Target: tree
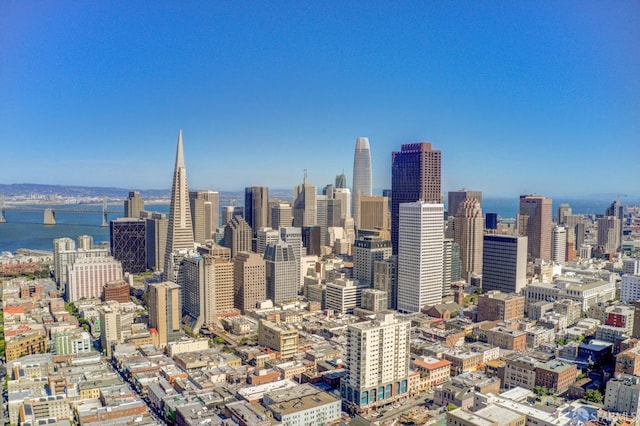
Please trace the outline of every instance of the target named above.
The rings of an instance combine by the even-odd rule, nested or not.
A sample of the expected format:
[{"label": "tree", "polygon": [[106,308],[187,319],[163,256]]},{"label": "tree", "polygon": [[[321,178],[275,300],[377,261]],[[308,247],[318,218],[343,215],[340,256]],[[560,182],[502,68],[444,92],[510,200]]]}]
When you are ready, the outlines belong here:
[{"label": "tree", "polygon": [[534,386],[533,391],[537,396],[544,396],[548,394],[548,390],[546,387],[542,386]]},{"label": "tree", "polygon": [[456,409],[458,408],[455,404],[451,403],[448,403],[446,407],[447,412],[448,411],[451,411]]},{"label": "tree", "polygon": [[603,399],[603,397],[600,391],[596,389],[590,389],[588,390],[587,390],[583,399],[586,401],[591,402],[598,403],[602,403]]}]

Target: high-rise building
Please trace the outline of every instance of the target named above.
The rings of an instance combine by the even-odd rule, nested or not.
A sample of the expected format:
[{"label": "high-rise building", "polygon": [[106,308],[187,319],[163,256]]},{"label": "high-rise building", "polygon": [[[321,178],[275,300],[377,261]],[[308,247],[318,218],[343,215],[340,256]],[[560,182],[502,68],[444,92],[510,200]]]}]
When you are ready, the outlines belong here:
[{"label": "high-rise building", "polygon": [[301,264],[303,255],[306,255],[306,249],[304,248],[302,234],[302,229],[295,227],[288,226],[279,228],[280,234],[280,239],[291,246],[298,266],[296,274],[299,285],[302,286],[304,277],[302,276],[301,269]]},{"label": "high-rise building", "polygon": [[562,225],[566,224],[566,220],[568,216],[572,216],[572,210],[569,204],[565,203],[562,203],[558,208],[557,218],[558,224]]},{"label": "high-rise building", "polygon": [[[61,287],[66,281],[66,259],[68,256],[62,254],[64,253],[75,252],[76,245],[74,239],[63,237],[65,238],[53,239],[53,255],[54,277],[57,284]],[[59,288],[64,292],[64,286]]]},{"label": "high-rise building", "polygon": [[367,137],[359,137],[356,141],[354,156],[353,176],[352,195],[353,204],[352,211],[354,220],[357,228],[361,228],[361,219],[360,215],[361,207],[361,196],[372,196],[372,183],[371,160],[369,141]]},{"label": "high-rise building", "polygon": [[78,242],[78,249],[83,250],[91,250],[93,247],[93,243],[94,241],[92,236],[88,235],[80,235],[77,240]]},{"label": "high-rise building", "polygon": [[173,177],[170,205],[168,229],[164,265],[164,276],[167,281],[177,282],[177,265],[174,260],[174,252],[181,250],[189,250],[194,248],[194,240],[189,200],[189,195],[184,154],[182,132],[180,129],[179,133],[176,154],[175,167]]},{"label": "high-rise building", "polygon": [[259,255],[263,256],[267,245],[271,243],[277,243],[279,239],[279,232],[276,230],[268,227],[264,227],[259,229],[257,233],[256,244],[256,251]]},{"label": "high-rise building", "polygon": [[447,212],[449,217],[457,216],[460,207],[466,199],[473,198],[479,201],[481,207],[482,201],[482,191],[475,191],[467,190],[463,188],[463,189],[456,191],[448,191],[448,199]]},{"label": "high-rise building", "polygon": [[392,152],[392,167],[391,234],[393,253],[398,254],[399,216],[399,204],[421,201],[427,203],[441,203],[441,151],[433,150],[430,143],[421,143],[403,144],[400,151]]},{"label": "high-rise building", "polygon": [[222,221],[221,225],[224,227],[234,216],[244,216],[244,210],[242,206],[222,206]]},{"label": "high-rise building", "polygon": [[224,238],[224,245],[231,249],[231,259],[234,259],[237,253],[243,251],[251,251],[252,245],[251,243],[253,234],[252,229],[242,216],[235,216],[225,225]]},{"label": "high-rise building", "polygon": [[300,260],[296,259],[294,252],[294,248],[291,244],[280,241],[278,243],[268,245],[265,251],[264,258],[266,268],[266,279],[267,297],[275,303],[286,301],[291,301],[296,299],[300,285],[299,273],[300,269]]},{"label": "high-rise building", "polygon": [[110,222],[110,241],[111,253],[114,258],[122,263],[123,272],[134,273],[140,273],[147,270],[146,226],[146,219],[128,217],[115,219]]},{"label": "high-rise building", "polygon": [[620,230],[621,224],[620,219],[614,216],[606,216],[597,220],[598,231],[597,238],[598,247],[599,246],[603,247],[606,253],[612,253],[617,251],[620,246]]},{"label": "high-rise building", "polygon": [[527,237],[523,236],[513,236],[505,235],[491,234],[484,236],[483,255],[482,283],[483,291],[487,292],[493,290],[498,290],[504,293],[519,293],[526,285],[527,247]]},{"label": "high-rise building", "polygon": [[246,187],[245,190],[244,217],[246,221],[252,229],[254,237],[259,229],[267,226],[268,222],[269,206],[268,208],[269,191],[267,187],[257,186],[253,186],[251,187]]},{"label": "high-rise building", "polygon": [[409,371],[410,337],[410,322],[397,319],[391,313],[379,313],[374,321],[361,322],[348,325],[346,338],[347,342],[346,358],[347,370],[346,376],[341,380],[341,392],[343,403],[347,405],[349,411],[353,413],[369,413],[381,406],[391,404],[398,400],[406,397],[408,392]]},{"label": "high-rise building", "polygon": [[339,188],[346,189],[347,187],[347,180],[346,176],[343,172],[342,174],[336,175],[334,187],[338,189]]},{"label": "high-rise building", "polygon": [[218,210],[219,206],[219,193],[214,191],[206,190],[208,191],[190,191],[189,196],[191,215],[195,242],[202,244],[207,240],[211,239],[213,234],[218,226],[219,214]]},{"label": "high-rise building", "polygon": [[154,338],[156,346],[165,347],[168,343],[179,339],[181,336],[181,289],[179,285],[173,282],[165,281],[165,282],[149,284],[148,288],[149,296],[149,327],[155,330],[152,334]]},{"label": "high-rise building", "polygon": [[388,207],[388,198],[381,196],[361,196],[360,201],[360,223],[357,229],[373,229],[390,230],[390,217]]},{"label": "high-rise building", "polygon": [[443,241],[443,297],[452,296],[454,295],[452,284],[460,281],[462,277],[462,270],[460,256],[460,246],[452,239],[445,238]]},{"label": "high-rise building", "polygon": [[158,213],[142,212],[141,216],[145,221],[145,227],[146,231],[145,244],[147,251],[146,255],[147,261],[147,268],[154,271],[162,270],[165,257],[168,228],[168,221],[164,213]]},{"label": "high-rise building", "polygon": [[534,259],[551,260],[551,238],[553,222],[552,221],[552,200],[543,196],[533,195],[522,195],[520,198],[520,204],[518,218],[518,228],[520,235],[528,237],[528,256]]},{"label": "high-rise building", "polygon": [[498,214],[496,213],[486,213],[485,216],[485,229],[490,230],[492,231],[497,230],[498,224]]},{"label": "high-rise building", "polygon": [[144,202],[140,196],[139,191],[132,191],[128,193],[128,198],[124,202],[124,216],[128,218],[139,218],[142,211],[144,211]]},{"label": "high-rise building", "polygon": [[122,336],[121,321],[121,316],[119,311],[113,309],[106,305],[104,305],[98,309],[100,324],[100,341],[102,350],[106,356],[111,356],[111,345],[121,343]]},{"label": "high-rise building", "polygon": [[353,278],[370,287],[374,281],[374,262],[388,259],[392,255],[391,242],[388,240],[384,240],[378,237],[364,237],[355,241],[353,248],[353,261],[354,265],[353,272]]},{"label": "high-rise building", "polygon": [[397,305],[398,311],[407,313],[418,312],[426,305],[434,305],[442,302],[443,292],[443,247],[444,205],[419,202],[412,203],[404,203],[399,206],[398,263],[398,296]]},{"label": "high-rise building", "polygon": [[551,260],[555,263],[560,264],[564,264],[566,259],[567,239],[567,231],[565,227],[557,225],[553,227],[552,234],[551,244],[552,244],[551,256]]},{"label": "high-rise building", "polygon": [[288,203],[277,203],[270,208],[270,226],[274,229],[278,229],[282,227],[288,227],[292,226],[293,221],[292,210],[292,206]]},{"label": "high-rise building", "polygon": [[188,315],[190,328],[194,334],[198,333],[203,325],[214,323],[216,319],[216,292],[215,267],[215,258],[209,254],[199,255],[201,254],[191,253],[182,260],[180,267],[183,271],[181,275],[182,303],[184,318]]},{"label": "high-rise building", "polygon": [[257,303],[267,299],[266,282],[266,267],[265,262],[260,254],[248,252],[239,252],[234,260],[234,306],[242,312],[256,307]]},{"label": "high-rise building", "polygon": [[605,211],[605,216],[612,216],[619,219],[620,223],[618,239],[618,245],[617,249],[620,249],[622,246],[624,226],[625,215],[624,214],[625,209],[623,205],[622,206],[618,197]]},{"label": "high-rise building", "polygon": [[341,222],[341,201],[331,198],[327,195],[317,195],[317,225],[320,229],[320,246],[329,246],[329,237],[328,228],[340,226]]},{"label": "high-rise building", "polygon": [[316,186],[308,183],[306,170],[305,172],[303,183],[294,188],[293,221],[295,227],[305,227],[315,226],[317,223],[317,208],[316,204],[317,190]]},{"label": "high-rise building", "polygon": [[334,281],[326,284],[326,309],[332,310],[334,313],[349,314],[353,314],[355,309],[361,307],[362,291],[366,289],[370,288],[368,284],[359,282],[355,280],[343,278],[339,278]]},{"label": "high-rise building", "polygon": [[[455,234],[454,241],[460,245],[460,255],[462,267],[462,277],[466,279],[472,274],[480,274],[482,270],[482,255],[484,224],[480,201],[474,198],[466,198],[459,205],[454,221]],[[450,198],[452,193],[450,192]]]},{"label": "high-rise building", "polygon": [[338,188],[336,187],[333,191],[333,195],[334,199],[340,201],[341,210],[340,215],[341,219],[351,218],[351,191],[347,188]]},{"label": "high-rise building", "polygon": [[384,292],[387,294],[388,308],[393,310],[397,309],[397,255],[392,255],[386,260],[374,262],[373,288]]},{"label": "high-rise building", "polygon": [[198,250],[206,259],[211,258],[213,274],[213,285],[215,296],[215,305],[214,310],[216,314],[234,309],[234,285],[233,268],[234,264],[231,260],[231,250],[226,247],[220,246],[214,243],[209,243],[205,246],[198,247]]},{"label": "high-rise building", "polygon": [[102,297],[105,285],[109,282],[117,280],[122,280],[123,276],[122,266],[121,262],[110,256],[108,257],[86,257],[76,258],[74,262],[68,265],[67,270],[68,277],[67,294],[67,302],[75,302],[83,298],[89,299]]}]

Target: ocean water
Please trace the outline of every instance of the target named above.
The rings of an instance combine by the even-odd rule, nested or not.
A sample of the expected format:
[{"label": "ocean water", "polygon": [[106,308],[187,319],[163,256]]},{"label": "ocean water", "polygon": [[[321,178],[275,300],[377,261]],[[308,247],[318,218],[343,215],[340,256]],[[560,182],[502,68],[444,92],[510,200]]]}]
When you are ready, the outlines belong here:
[{"label": "ocean water", "polygon": [[[10,209],[5,210],[5,216],[7,223],[0,224],[0,252],[5,251],[14,252],[18,249],[22,248],[51,251],[53,239],[65,237],[76,239],[81,235],[91,235],[94,239],[94,244],[109,241],[109,227],[101,227],[102,219],[101,213],[102,205],[77,205],[47,206],[40,205],[31,207],[42,209],[49,207],[54,207],[57,225],[43,225],[43,213],[14,211]],[[558,206],[562,203],[569,203],[574,214],[604,214],[605,210],[614,199],[573,199],[553,199],[553,213],[555,217]],[[482,208],[484,213],[497,213],[502,218],[515,218],[517,214],[519,205],[519,198],[483,198]],[[169,206],[162,204],[146,205],[147,210],[168,213]],[[108,206],[108,210],[112,212],[120,212],[124,210],[122,204],[113,204]],[[624,199],[620,202],[627,205],[640,205],[640,199]],[[113,213],[108,215],[108,221],[124,216],[120,213]],[[97,213],[69,213],[70,210],[93,210]]]}]

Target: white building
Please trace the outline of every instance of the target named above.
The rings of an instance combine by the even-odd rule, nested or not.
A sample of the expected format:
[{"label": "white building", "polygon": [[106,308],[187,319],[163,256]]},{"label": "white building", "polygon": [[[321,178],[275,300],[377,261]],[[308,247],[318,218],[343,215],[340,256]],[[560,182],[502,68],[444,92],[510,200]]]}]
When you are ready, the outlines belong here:
[{"label": "white building", "polygon": [[292,426],[299,426],[329,424],[341,418],[341,400],[309,384],[304,384],[291,389],[279,390],[265,393],[263,399],[263,405],[272,413],[274,418],[282,424]]},{"label": "white building", "polygon": [[555,226],[552,231],[551,248],[551,260],[555,263],[564,264],[566,259],[566,249],[567,235],[566,228],[562,226]]},{"label": "white building", "polygon": [[379,313],[376,320],[357,323],[349,325],[347,329],[347,349],[346,353],[347,373],[341,383],[341,389],[342,399],[352,412],[368,412],[408,396],[410,322],[401,320],[388,313]]},{"label": "white building", "polygon": [[362,290],[369,288],[367,284],[360,284],[359,281],[355,280],[341,278],[332,283],[326,283],[326,308],[343,314],[347,313],[352,314],[354,309],[361,306]]},{"label": "white building", "polygon": [[401,203],[399,209],[398,250],[398,284],[397,307],[400,312],[419,312],[423,306],[441,303],[443,295],[443,256],[444,222],[444,205],[419,202],[413,203]]},{"label": "white building", "polygon": [[620,298],[621,302],[626,303],[630,303],[639,299],[640,299],[640,275],[623,275],[620,288]]},{"label": "white building", "polygon": [[279,239],[279,234],[277,230],[267,227],[261,227],[257,232],[256,248],[256,252],[261,255],[264,255],[265,250],[266,246],[272,243],[277,243]]},{"label": "white building", "polygon": [[82,258],[77,258],[71,265],[67,265],[67,275],[68,279],[67,292],[67,300],[70,302],[75,302],[83,298],[89,299],[102,297],[104,286],[109,282],[123,279],[122,263],[109,256],[110,257]]}]

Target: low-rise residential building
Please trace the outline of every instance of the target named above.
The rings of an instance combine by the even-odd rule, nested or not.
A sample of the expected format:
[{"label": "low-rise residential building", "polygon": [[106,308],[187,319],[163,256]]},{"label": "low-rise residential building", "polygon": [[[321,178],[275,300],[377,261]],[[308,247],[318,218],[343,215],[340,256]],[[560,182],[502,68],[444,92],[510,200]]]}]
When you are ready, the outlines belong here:
[{"label": "low-rise residential building", "polygon": [[640,376],[640,346],[636,346],[619,353],[616,357],[615,373],[620,374],[626,374],[636,376]]},{"label": "low-rise residential building", "polygon": [[259,327],[258,342],[259,344],[270,348],[279,352],[282,359],[289,359],[298,353],[299,345],[299,333],[297,328],[292,325],[280,325],[270,321],[260,320]]},{"label": "low-rise residential building", "polygon": [[560,394],[568,390],[569,386],[574,383],[578,374],[577,365],[555,360],[553,360],[548,362],[539,364],[536,368],[535,372],[536,376],[535,382],[536,386],[542,386],[546,388],[551,392]]},{"label": "low-rise residential building", "polygon": [[531,390],[536,386],[536,369],[539,364],[536,360],[526,357],[518,357],[518,358],[506,360],[505,375],[503,386],[506,389],[511,389],[516,387],[520,387]]},{"label": "low-rise residential building", "polygon": [[439,360],[434,358],[424,357],[413,360],[411,364],[413,370],[417,371],[419,375],[418,391],[422,391],[429,390],[441,384],[451,376],[451,368],[452,362],[448,360]]},{"label": "low-rise residential building", "polygon": [[607,381],[606,387],[606,391],[604,399],[604,409],[616,412],[627,413],[632,416],[638,416],[640,413],[640,377],[624,375],[619,377],[613,378]]},{"label": "low-rise residential building", "polygon": [[486,331],[487,341],[490,345],[494,345],[503,349],[511,350],[519,352],[523,352],[527,345],[527,333],[523,331],[510,329],[502,326],[498,326]]},{"label": "low-rise residential building", "polygon": [[304,384],[290,390],[284,390],[264,393],[263,404],[273,415],[272,417],[283,424],[294,426],[305,426],[311,424],[328,424],[339,420],[341,416],[341,400],[309,384]]},{"label": "low-rise residential building", "polygon": [[514,293],[509,294],[494,290],[478,296],[478,321],[507,321],[516,320],[524,317],[525,305],[525,297]]}]

